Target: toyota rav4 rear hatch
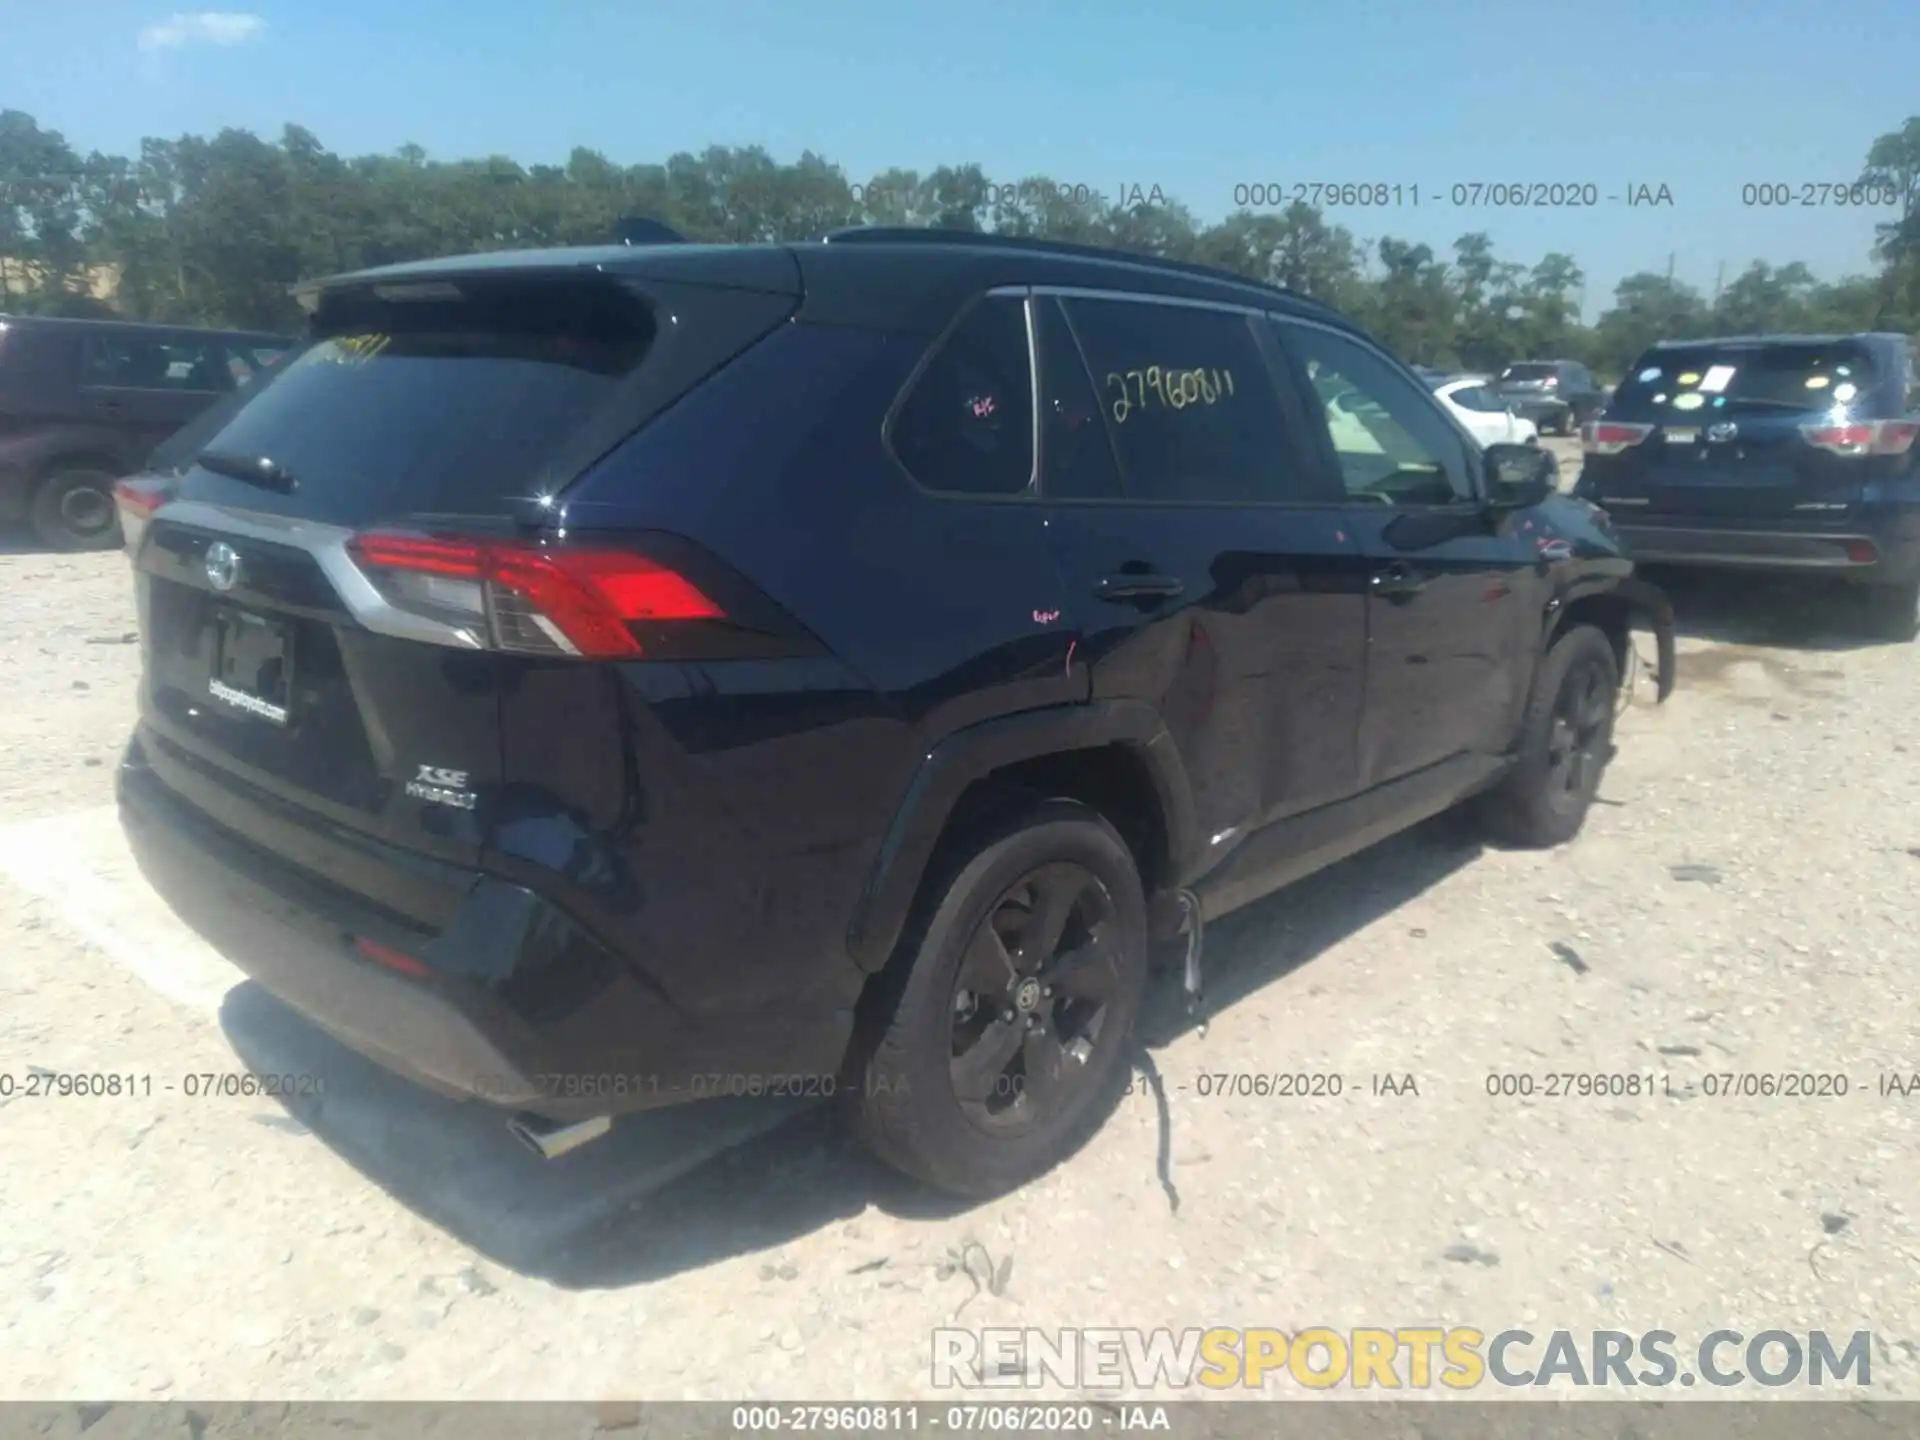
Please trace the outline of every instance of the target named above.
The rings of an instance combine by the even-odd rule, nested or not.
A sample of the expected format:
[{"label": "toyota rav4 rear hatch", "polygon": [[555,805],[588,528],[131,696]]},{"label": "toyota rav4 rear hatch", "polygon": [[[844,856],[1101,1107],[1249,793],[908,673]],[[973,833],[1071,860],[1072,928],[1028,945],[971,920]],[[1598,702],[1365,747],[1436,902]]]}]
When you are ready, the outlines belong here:
[{"label": "toyota rav4 rear hatch", "polygon": [[1804,522],[1810,526],[1845,522],[1852,516],[1874,471],[1875,456],[1897,455],[1912,443],[1912,427],[1890,421],[1883,400],[1884,380],[1864,344],[1843,340],[1733,342],[1653,349],[1636,362],[1601,418],[1585,428],[1592,496],[1599,504],[1620,506],[1622,517],[1660,515]]},{"label": "toyota rav4 rear hatch", "polygon": [[173,469],[122,488],[137,573],[145,665],[142,743],[161,778],[218,818],[293,815],[464,865],[478,858],[502,770],[498,689],[505,657],[634,655],[633,627],[697,612],[704,597],[672,570],[640,553],[554,544],[559,492],[629,434],[788,317],[798,297],[778,284],[711,286],[576,263],[487,269],[484,257],[473,273],[351,283],[318,292],[310,339],[232,407],[157,457]]}]

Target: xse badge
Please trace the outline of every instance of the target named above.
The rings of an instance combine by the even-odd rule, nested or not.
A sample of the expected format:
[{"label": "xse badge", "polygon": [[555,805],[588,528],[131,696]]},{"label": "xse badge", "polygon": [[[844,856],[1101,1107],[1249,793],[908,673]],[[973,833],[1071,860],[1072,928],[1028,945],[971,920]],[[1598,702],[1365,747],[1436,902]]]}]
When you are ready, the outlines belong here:
[{"label": "xse badge", "polygon": [[405,785],[406,794],[426,802],[472,811],[477,806],[477,795],[468,789],[469,772],[420,764],[416,777]]}]

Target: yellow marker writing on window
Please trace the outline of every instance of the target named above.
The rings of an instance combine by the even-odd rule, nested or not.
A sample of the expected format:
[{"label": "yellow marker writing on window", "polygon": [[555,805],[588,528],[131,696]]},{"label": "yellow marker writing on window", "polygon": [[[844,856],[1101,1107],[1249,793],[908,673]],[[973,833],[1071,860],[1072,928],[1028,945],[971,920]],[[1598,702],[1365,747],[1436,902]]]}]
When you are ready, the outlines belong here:
[{"label": "yellow marker writing on window", "polygon": [[1218,368],[1197,368],[1181,369],[1152,365],[1142,369],[1106,373],[1105,382],[1109,395],[1109,412],[1116,424],[1124,424],[1136,410],[1153,409],[1184,410],[1191,407],[1214,405],[1236,394],[1235,382],[1230,370]]}]

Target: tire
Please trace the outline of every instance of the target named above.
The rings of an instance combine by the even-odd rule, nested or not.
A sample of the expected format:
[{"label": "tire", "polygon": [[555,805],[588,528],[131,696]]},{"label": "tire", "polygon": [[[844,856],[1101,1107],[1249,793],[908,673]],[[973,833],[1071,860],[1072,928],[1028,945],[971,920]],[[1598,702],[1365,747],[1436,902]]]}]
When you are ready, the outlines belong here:
[{"label": "tire", "polygon": [[51,549],[66,552],[105,550],[120,547],[124,542],[112,488],[117,477],[108,471],[86,468],[60,469],[44,477],[35,488],[29,511],[29,522],[38,539]]},{"label": "tire", "polygon": [[[904,938],[884,980],[892,981],[879,1012],[879,1031],[851,1069],[858,1126],[879,1158],[936,1189],[971,1198],[1002,1194],[1047,1172],[1082,1146],[1110,1114],[1131,1069],[1132,1040],[1149,963],[1147,910],[1137,866],[1122,838],[1096,810],[1057,798],[1031,805],[983,830],[939,871],[931,908]],[[1021,927],[1021,916],[1042,913],[1049,896],[1074,895],[1056,908],[1066,917],[1057,947],[1047,947]],[[1100,960],[1077,972],[1059,969],[1054,949]],[[1104,996],[1095,1035],[1084,1033],[1096,989]],[[1055,989],[1039,985],[1049,972],[1071,981]],[[1009,1044],[1005,1068],[995,1068]]]},{"label": "tire", "polygon": [[1517,763],[1501,783],[1482,800],[1482,819],[1496,839],[1519,848],[1547,848],[1571,841],[1583,824],[1611,755],[1614,718],[1620,680],[1618,663],[1610,639],[1596,627],[1581,625],[1564,632],[1547,651],[1521,724]]},{"label": "tire", "polygon": [[1865,629],[1875,637],[1897,642],[1911,642],[1920,631],[1920,578],[1895,585],[1879,585],[1863,587],[1861,598],[1865,612]]}]

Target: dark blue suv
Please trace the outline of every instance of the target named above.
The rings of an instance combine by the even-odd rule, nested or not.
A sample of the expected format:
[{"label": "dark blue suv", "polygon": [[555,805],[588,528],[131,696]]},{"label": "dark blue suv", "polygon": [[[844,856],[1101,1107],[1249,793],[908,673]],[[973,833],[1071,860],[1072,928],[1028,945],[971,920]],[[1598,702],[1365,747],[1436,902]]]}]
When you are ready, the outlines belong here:
[{"label": "dark blue suv", "polygon": [[1920,380],[1913,343],[1904,335],[1872,333],[1842,336],[1774,336],[1659,343],[1640,356],[1600,417],[1583,429],[1585,460],[1575,493],[1609,510],[1634,556],[1650,564],[1827,576],[1859,587],[1870,629],[1891,639],[1910,640],[1920,624]]},{"label": "dark blue suv", "polygon": [[345,1043],[428,1086],[494,1103],[549,1156],[605,1130],[616,1112],[734,1094],[841,1095],[884,1156],[939,1187],[997,1192],[1044,1170],[1093,1132],[1125,1083],[1151,947],[1186,939],[1187,989],[1198,1000],[1202,922],[1464,800],[1511,842],[1553,845],[1576,834],[1601,777],[1636,613],[1659,637],[1661,697],[1671,685],[1672,620],[1589,506],[1553,493],[1538,450],[1476,447],[1411,371],[1320,305],[1214,271],[1056,245],[927,232],[855,231],[803,246],[653,245],[468,257],[352,275],[308,287],[311,335],[259,391],[185,435],[158,471],[121,487],[145,648],[140,720],[118,778],[124,822],[152,883],[244,969]]}]

